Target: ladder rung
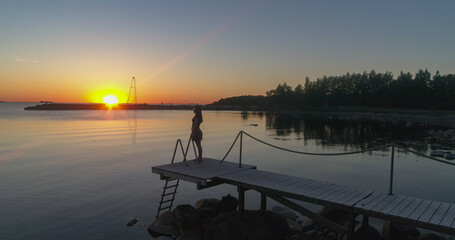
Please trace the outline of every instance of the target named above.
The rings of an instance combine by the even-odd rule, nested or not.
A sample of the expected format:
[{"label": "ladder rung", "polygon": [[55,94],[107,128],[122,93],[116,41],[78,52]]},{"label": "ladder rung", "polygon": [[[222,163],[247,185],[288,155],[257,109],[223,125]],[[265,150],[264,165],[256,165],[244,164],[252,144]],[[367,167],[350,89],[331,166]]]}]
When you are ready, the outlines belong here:
[{"label": "ladder rung", "polygon": [[172,205],[168,205],[170,206],[163,207],[158,210],[160,211],[166,209],[170,209]]},{"label": "ladder rung", "polygon": [[175,192],[171,192],[169,193],[164,194],[160,195],[163,197],[177,193]]},{"label": "ladder rung", "polygon": [[176,187],[179,185],[177,184],[173,185],[164,187],[164,189],[173,188],[171,187]]},{"label": "ladder rung", "polygon": [[173,201],[175,199],[173,198],[171,199],[169,199],[161,202],[162,204],[168,202]]}]

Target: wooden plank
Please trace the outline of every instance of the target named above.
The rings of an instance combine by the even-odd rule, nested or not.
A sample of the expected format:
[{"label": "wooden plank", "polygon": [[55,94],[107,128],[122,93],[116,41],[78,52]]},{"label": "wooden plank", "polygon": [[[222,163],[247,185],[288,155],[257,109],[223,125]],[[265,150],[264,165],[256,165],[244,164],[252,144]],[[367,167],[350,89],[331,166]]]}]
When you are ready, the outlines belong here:
[{"label": "wooden plank", "polygon": [[361,193],[355,197],[349,200],[344,202],[344,204],[349,206],[352,207],[360,201],[366,198],[372,194],[374,192],[371,190],[369,191],[365,191]]},{"label": "wooden plank", "polygon": [[347,186],[343,186],[336,191],[331,192],[330,194],[322,195],[321,194],[320,199],[325,200],[329,200],[336,197],[341,195],[354,188],[352,187]]},{"label": "wooden plank", "polygon": [[355,191],[349,195],[345,196],[345,197],[340,199],[339,202],[341,204],[347,205],[347,203],[350,203],[349,206],[354,205],[356,201],[357,202],[364,198],[365,196],[369,195],[369,192],[365,192],[365,191],[360,189],[356,189],[356,191]]},{"label": "wooden plank", "polygon": [[275,181],[271,182],[267,184],[262,185],[265,187],[267,187],[273,189],[280,189],[285,186],[286,186],[287,183],[291,183],[296,181],[296,178],[292,176],[287,176],[285,177],[280,178],[282,179],[278,179]]},{"label": "wooden plank", "polygon": [[314,184],[308,185],[308,186],[298,190],[295,193],[300,195],[307,196],[312,192],[320,188],[320,187],[325,185],[327,183],[319,182],[315,182]]},{"label": "wooden plank", "polygon": [[236,180],[233,180],[241,183],[245,183],[255,185],[259,185],[273,181],[274,179],[271,175],[263,174],[259,175],[252,175],[243,177]]},{"label": "wooden plank", "polygon": [[319,188],[315,189],[307,194],[307,196],[311,197],[315,198],[314,197],[327,192],[337,187],[335,184],[323,184],[325,185],[321,185]]},{"label": "wooden plank", "polygon": [[379,211],[381,213],[387,214],[400,204],[406,197],[407,196],[399,195],[393,200],[389,204]]},{"label": "wooden plank", "polygon": [[309,182],[303,182],[301,186],[297,189],[293,191],[294,193],[299,194],[304,193],[310,191],[315,188],[317,188],[325,183],[322,182],[313,180]]},{"label": "wooden plank", "polygon": [[347,197],[352,197],[352,193],[353,194],[359,190],[355,188],[353,188],[345,192],[330,200],[330,201],[338,203],[340,203],[340,201],[344,202],[345,201]]},{"label": "wooden plank", "polygon": [[381,194],[381,195],[376,198],[372,201],[362,207],[362,209],[366,210],[370,210],[371,209],[377,205],[389,196],[389,195],[382,193]]},{"label": "wooden plank", "polygon": [[451,205],[446,214],[442,220],[440,224],[441,226],[450,227],[455,227],[455,226],[452,226],[452,223],[455,223],[454,218],[455,220],[455,204],[451,204]]},{"label": "wooden plank", "polygon": [[314,181],[309,179],[304,179],[302,180],[294,183],[282,188],[281,191],[286,192],[293,192],[298,189],[300,189],[305,186],[307,186],[312,183],[314,183]]},{"label": "wooden plank", "polygon": [[438,209],[441,204],[441,202],[433,201],[432,202],[424,212],[417,220],[425,223],[429,222],[429,221]]},{"label": "wooden plank", "polygon": [[251,182],[256,181],[259,179],[265,179],[269,178],[272,173],[263,172],[261,171],[250,170],[248,171],[243,171],[237,174],[221,175],[217,177],[220,178],[228,179],[239,182]]},{"label": "wooden plank", "polygon": [[451,204],[447,203],[441,203],[441,204],[438,209],[433,215],[429,222],[429,223],[437,225],[439,225],[442,220],[447,212]]},{"label": "wooden plank", "polygon": [[242,168],[238,168],[238,166],[236,163],[226,162],[220,165],[218,160],[208,158],[204,158],[204,160],[200,163],[193,161],[187,161],[188,166],[186,166],[184,162],[180,162],[172,164],[169,164],[152,167],[152,172],[157,173],[164,173],[165,174],[170,172],[188,176],[206,179],[210,179],[215,177],[218,175],[232,172],[241,171],[249,169],[254,169],[257,167],[253,166],[244,164]]},{"label": "wooden plank", "polygon": [[370,210],[376,212],[378,212],[384,208],[399,196],[395,195],[389,195],[388,197],[384,199],[375,206],[369,209]]},{"label": "wooden plank", "polygon": [[393,215],[397,215],[405,209],[415,198],[413,197],[405,197],[405,199],[389,212],[388,213],[388,214]]},{"label": "wooden plank", "polygon": [[335,184],[333,185],[325,191],[320,193],[316,193],[312,195],[312,197],[320,199],[323,199],[325,196],[342,191],[346,187],[339,185]]},{"label": "wooden plank", "polygon": [[401,212],[397,215],[404,218],[408,218],[419,206],[423,201],[423,199],[418,198],[414,198],[412,202]]},{"label": "wooden plank", "polygon": [[249,181],[243,181],[242,179],[238,179],[242,181],[240,182],[247,183],[252,184],[252,185],[264,187],[272,189],[274,189],[270,187],[280,182],[290,178],[289,176],[285,178],[284,178],[280,176],[275,176],[271,175],[273,176],[268,176],[260,178],[257,178],[253,180]]},{"label": "wooden plank", "polygon": [[320,182],[321,184],[316,187],[311,189],[306,192],[306,196],[313,196],[319,194],[328,190],[332,188],[336,185],[332,183]]},{"label": "wooden plank", "polygon": [[300,183],[300,179],[294,177],[294,178],[289,179],[286,181],[279,183],[279,186],[274,186],[274,188],[278,191],[284,192],[284,189],[289,186],[292,185],[296,185],[294,184]]},{"label": "wooden plank", "polygon": [[221,175],[216,178],[220,179],[226,182],[226,180],[234,182],[238,184],[246,184],[244,183],[251,184],[256,184],[265,180],[269,179],[272,174],[272,173],[254,170],[246,170],[239,173]]},{"label": "wooden plank", "polygon": [[413,220],[417,220],[425,211],[432,202],[431,200],[423,200],[421,204],[410,214],[408,218]]},{"label": "wooden plank", "polygon": [[379,197],[383,194],[379,192],[374,192],[366,198],[362,200],[357,203],[356,204],[354,207],[362,208],[369,203],[378,197]]},{"label": "wooden plank", "polygon": [[337,187],[330,190],[323,194],[316,196],[318,198],[322,200],[326,200],[327,197],[332,196],[333,199],[333,196],[339,196],[351,189],[352,189],[352,187],[337,185],[336,185]]}]

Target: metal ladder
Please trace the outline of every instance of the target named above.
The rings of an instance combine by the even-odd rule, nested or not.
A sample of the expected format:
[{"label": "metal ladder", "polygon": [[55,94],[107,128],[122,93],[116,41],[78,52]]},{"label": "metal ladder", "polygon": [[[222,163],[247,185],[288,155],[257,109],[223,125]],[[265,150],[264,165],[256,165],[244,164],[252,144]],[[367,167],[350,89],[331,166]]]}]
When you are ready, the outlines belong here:
[{"label": "metal ladder", "polygon": [[[165,180],[165,184],[163,188],[163,192],[161,196],[161,201],[160,201],[156,217],[158,217],[161,211],[166,210],[170,211],[172,207],[175,196],[177,192],[177,188],[179,184],[179,179],[175,178],[168,178]],[[164,203],[169,203],[168,205],[164,206],[162,206],[166,204]]]},{"label": "metal ladder", "polygon": [[[165,180],[165,184],[163,188],[163,191],[161,195],[161,199],[158,208],[156,217],[158,217],[163,210],[168,210],[169,212],[172,208],[172,207],[179,184],[180,179],[176,178],[166,178]],[[172,159],[171,164],[173,164],[178,146],[180,145],[182,151],[183,157],[183,162],[187,165],[186,159],[186,155],[187,155],[190,142],[192,142],[195,157],[197,160],[197,156],[196,149],[194,143],[190,139],[187,146],[186,151],[184,151],[182,141],[178,139],[175,147]],[[167,203],[169,204],[163,207],[163,204],[165,204]]]}]

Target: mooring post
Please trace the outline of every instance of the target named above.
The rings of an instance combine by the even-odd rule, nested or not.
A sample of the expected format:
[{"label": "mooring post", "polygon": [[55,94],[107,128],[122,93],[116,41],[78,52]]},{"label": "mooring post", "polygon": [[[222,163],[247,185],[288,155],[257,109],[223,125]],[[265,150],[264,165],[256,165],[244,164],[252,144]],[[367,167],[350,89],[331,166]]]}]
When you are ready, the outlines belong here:
[{"label": "mooring post", "polygon": [[240,148],[239,163],[239,168],[241,168],[242,156],[242,151],[243,139],[242,141],[243,137],[243,131],[241,131],[240,134]]},{"label": "mooring post", "polygon": [[267,198],[265,194],[263,193],[261,193],[261,209],[262,211],[266,211],[267,207]]},{"label": "mooring post", "polygon": [[239,207],[240,218],[243,218],[245,205],[245,188],[238,186],[237,189],[238,193]]},{"label": "mooring post", "polygon": [[362,226],[367,227],[369,224],[369,217],[367,215],[363,215],[363,221]]},{"label": "mooring post", "polygon": [[354,239],[355,223],[355,213],[352,211],[351,210],[348,214],[347,234],[347,240],[352,240]]},{"label": "mooring post", "polygon": [[383,231],[383,237],[387,239],[391,238],[390,237],[390,230],[391,224],[390,220],[384,220]]},{"label": "mooring post", "polygon": [[393,178],[394,162],[394,145],[392,145],[391,156],[391,163],[390,172],[389,189],[389,193],[387,194],[392,195],[393,195],[393,191],[392,193],[393,187]]}]

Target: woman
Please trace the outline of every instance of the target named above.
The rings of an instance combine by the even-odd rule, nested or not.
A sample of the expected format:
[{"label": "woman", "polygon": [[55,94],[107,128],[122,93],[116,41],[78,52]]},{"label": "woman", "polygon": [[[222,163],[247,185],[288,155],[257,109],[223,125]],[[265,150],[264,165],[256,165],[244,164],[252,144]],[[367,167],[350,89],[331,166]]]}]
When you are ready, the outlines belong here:
[{"label": "woman", "polygon": [[195,105],[193,108],[193,113],[194,111],[195,115],[192,119],[192,123],[191,134],[190,138],[196,143],[198,150],[198,157],[197,161],[199,162],[202,161],[202,150],[201,141],[203,136],[202,132],[200,128],[200,125],[203,121],[201,110],[201,109],[199,105]]}]

